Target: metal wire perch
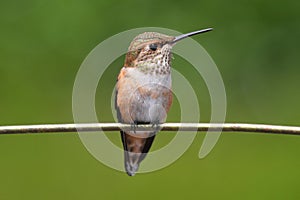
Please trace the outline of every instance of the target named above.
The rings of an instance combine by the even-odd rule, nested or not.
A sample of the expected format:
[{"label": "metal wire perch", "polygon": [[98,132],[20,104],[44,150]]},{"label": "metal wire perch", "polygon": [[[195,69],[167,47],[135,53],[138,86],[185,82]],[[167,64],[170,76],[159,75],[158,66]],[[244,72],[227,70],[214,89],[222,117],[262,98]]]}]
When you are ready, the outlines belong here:
[{"label": "metal wire perch", "polygon": [[[135,129],[136,131],[143,130],[148,130],[159,129],[162,131],[179,131],[177,130],[186,131],[213,132],[222,130],[222,132],[238,132],[261,133],[277,134],[294,135],[300,135],[300,127],[294,126],[271,125],[265,124],[258,124],[236,123],[166,123],[160,124],[156,127],[152,125],[138,125]],[[80,131],[85,132],[100,131],[98,130],[107,131],[132,130],[132,125],[128,124],[114,123],[82,123],[80,124],[50,124],[28,125],[22,125],[0,126],[0,134],[24,134],[33,133],[37,134],[46,133],[54,133],[75,132]]]}]

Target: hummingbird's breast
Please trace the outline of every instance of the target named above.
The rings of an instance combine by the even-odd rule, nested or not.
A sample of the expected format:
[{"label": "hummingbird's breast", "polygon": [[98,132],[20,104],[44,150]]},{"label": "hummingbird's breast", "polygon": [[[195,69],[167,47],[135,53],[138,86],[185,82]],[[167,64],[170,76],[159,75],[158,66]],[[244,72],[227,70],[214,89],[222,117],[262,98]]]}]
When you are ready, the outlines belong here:
[{"label": "hummingbird's breast", "polygon": [[117,85],[117,105],[123,122],[128,123],[141,122],[158,123],[156,122],[162,123],[165,121],[167,113],[169,109],[172,102],[171,81],[171,77],[170,73],[166,74],[144,73],[136,68],[123,68],[119,77]]}]

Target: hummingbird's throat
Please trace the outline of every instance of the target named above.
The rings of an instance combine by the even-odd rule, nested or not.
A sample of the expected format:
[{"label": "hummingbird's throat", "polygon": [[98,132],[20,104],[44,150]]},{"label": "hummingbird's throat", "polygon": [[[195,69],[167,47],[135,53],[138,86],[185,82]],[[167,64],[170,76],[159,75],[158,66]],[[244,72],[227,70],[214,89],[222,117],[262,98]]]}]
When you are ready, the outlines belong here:
[{"label": "hummingbird's throat", "polygon": [[171,48],[162,48],[161,51],[158,51],[154,53],[145,52],[147,53],[141,52],[140,55],[136,60],[135,64],[137,68],[138,69],[142,72],[146,74],[159,75],[166,75],[170,74],[171,63],[171,59],[172,55],[171,52]]}]

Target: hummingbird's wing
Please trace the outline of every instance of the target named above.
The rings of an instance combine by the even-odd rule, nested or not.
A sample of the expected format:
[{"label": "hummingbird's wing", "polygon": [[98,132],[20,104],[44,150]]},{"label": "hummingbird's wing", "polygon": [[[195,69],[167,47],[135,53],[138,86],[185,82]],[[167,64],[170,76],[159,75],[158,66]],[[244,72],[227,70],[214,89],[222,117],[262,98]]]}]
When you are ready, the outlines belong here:
[{"label": "hummingbird's wing", "polygon": [[115,108],[117,115],[118,122],[123,123],[123,122],[120,111],[119,107],[117,103],[118,99],[118,90],[116,87],[115,96]]}]

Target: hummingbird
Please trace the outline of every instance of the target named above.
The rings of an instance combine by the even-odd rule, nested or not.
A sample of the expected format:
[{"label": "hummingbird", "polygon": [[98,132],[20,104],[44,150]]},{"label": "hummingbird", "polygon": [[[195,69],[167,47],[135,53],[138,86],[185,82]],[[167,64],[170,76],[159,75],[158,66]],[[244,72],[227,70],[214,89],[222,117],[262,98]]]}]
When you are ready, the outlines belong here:
[{"label": "hummingbird", "polygon": [[[167,115],[172,103],[171,76],[171,69],[172,47],[179,41],[185,38],[212,30],[212,28],[200,30],[177,36],[170,36],[155,32],[147,32],[137,35],[131,42],[126,55],[124,65],[120,71],[117,81],[116,88],[115,106],[117,113],[117,117],[119,122],[133,125],[134,127],[140,124],[151,124],[154,126],[165,122]],[[149,151],[158,130],[150,131],[137,131],[133,130],[127,131],[120,131],[124,152],[124,165],[126,171],[129,176],[133,176],[137,171],[141,162]]]}]

